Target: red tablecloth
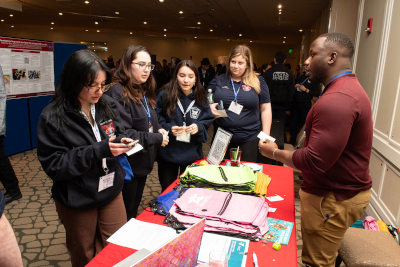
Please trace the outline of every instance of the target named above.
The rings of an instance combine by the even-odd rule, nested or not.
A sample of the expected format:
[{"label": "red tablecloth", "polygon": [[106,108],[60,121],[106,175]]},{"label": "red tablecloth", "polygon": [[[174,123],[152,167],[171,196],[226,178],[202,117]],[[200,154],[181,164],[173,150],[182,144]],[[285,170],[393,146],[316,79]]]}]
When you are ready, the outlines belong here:
[{"label": "red tablecloth", "polygon": [[[269,206],[277,209],[275,213],[269,213],[269,217],[288,221],[295,222],[294,193],[294,178],[292,169],[285,167],[263,164],[263,173],[268,174],[272,179],[268,189],[267,196],[279,195],[285,199],[283,201],[273,202],[269,203]],[[250,267],[254,267],[252,254],[254,250],[258,258],[258,266],[264,266],[291,267],[297,266],[297,256],[296,229],[294,225],[288,245],[283,245],[279,251],[272,250],[272,243],[268,242],[264,247],[261,241],[257,242],[250,242],[246,266]],[[135,250],[110,243],[86,266],[93,267],[107,267],[112,266],[137,251]],[[156,224],[163,224],[165,216],[157,215],[151,212],[149,207],[135,219]],[[177,179],[165,192],[172,190],[176,185]]]}]

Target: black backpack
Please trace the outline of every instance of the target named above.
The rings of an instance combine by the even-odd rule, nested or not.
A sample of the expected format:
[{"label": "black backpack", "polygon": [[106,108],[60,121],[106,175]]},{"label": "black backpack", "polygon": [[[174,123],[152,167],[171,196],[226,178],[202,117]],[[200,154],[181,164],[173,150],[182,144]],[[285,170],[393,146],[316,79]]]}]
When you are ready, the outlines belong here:
[{"label": "black backpack", "polygon": [[271,89],[270,87],[270,93],[271,101],[272,103],[281,104],[286,104],[288,100],[288,94],[290,81],[290,77],[288,72],[282,71],[277,71],[273,72],[273,78],[272,80],[273,84]]}]

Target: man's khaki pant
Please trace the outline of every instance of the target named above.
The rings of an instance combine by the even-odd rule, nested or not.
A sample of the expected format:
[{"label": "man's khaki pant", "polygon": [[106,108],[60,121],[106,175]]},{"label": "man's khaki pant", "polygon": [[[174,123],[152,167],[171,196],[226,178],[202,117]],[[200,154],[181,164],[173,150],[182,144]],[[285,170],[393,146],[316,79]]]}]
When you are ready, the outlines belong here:
[{"label": "man's khaki pant", "polygon": [[300,189],[299,193],[301,201],[301,226],[303,243],[302,258],[303,263],[307,266],[330,267],[334,266],[336,255],[343,238],[346,231],[353,223],[359,219],[369,204],[371,194],[370,190],[360,192],[354,197],[350,199],[341,201],[336,201],[333,193],[329,193],[326,197],[322,197],[306,193]]}]

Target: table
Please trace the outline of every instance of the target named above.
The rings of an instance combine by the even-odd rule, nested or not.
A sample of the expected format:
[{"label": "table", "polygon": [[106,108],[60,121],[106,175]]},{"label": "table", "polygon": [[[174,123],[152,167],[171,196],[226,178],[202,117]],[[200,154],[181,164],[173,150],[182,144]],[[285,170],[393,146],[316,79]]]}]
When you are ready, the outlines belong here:
[{"label": "table", "polygon": [[[275,213],[269,213],[269,217],[288,221],[295,222],[294,193],[294,181],[293,170],[287,167],[263,164],[263,173],[268,174],[272,179],[268,189],[267,196],[279,195],[285,199],[282,201],[268,203],[270,206],[277,209]],[[252,254],[254,250],[258,258],[258,266],[275,266],[279,267],[286,266],[297,266],[297,254],[296,229],[294,225],[288,245],[283,245],[279,251],[272,250],[272,243],[268,242],[264,247],[261,241],[257,242],[250,241],[248,255],[246,263],[246,267],[254,267]],[[136,250],[109,243],[86,267],[107,267],[112,266],[134,253]],[[148,206],[136,219],[147,222],[164,225],[163,222],[165,216],[154,214]],[[176,185],[177,180],[171,185],[167,189],[164,193],[173,189]]]}]

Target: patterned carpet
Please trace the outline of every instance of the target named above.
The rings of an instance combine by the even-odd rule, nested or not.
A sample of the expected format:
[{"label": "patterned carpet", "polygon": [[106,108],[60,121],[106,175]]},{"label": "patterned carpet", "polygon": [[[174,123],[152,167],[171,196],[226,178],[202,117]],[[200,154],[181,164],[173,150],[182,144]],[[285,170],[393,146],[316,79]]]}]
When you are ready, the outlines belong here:
[{"label": "patterned carpet", "polygon": [[[63,225],[60,224],[53,200],[50,198],[52,182],[43,171],[40,164],[37,159],[36,149],[28,151],[11,156],[9,158],[19,180],[23,198],[6,205],[5,213],[11,224],[15,232],[20,249],[22,254],[24,266],[34,267],[39,266],[55,266],[66,267],[71,266],[69,259],[69,254],[65,244],[65,231]],[[159,195],[161,191],[161,187],[158,180],[157,169],[157,164],[155,164],[153,170],[149,175],[147,181],[139,212],[146,208],[148,202]],[[301,255],[302,241],[300,229],[300,201],[298,196],[298,192],[301,181],[297,176],[294,180],[296,198],[295,200],[297,239],[298,255],[298,266],[305,266],[301,264]],[[210,141],[202,147],[206,156],[210,148]]]}]

